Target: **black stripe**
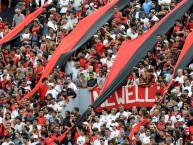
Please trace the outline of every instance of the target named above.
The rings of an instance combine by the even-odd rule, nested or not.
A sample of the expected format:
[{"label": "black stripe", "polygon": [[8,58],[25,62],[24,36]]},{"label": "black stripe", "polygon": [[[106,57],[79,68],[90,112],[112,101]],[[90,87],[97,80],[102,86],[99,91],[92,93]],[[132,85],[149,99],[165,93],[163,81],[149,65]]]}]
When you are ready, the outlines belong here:
[{"label": "black stripe", "polygon": [[183,68],[184,68],[190,63],[193,58],[193,44],[186,53],[178,65],[175,70],[174,76],[178,75],[177,74],[177,70]]},{"label": "black stripe", "polygon": [[[68,60],[75,52],[77,50],[85,43],[91,38],[92,38],[95,33],[109,20],[111,19],[114,13],[113,14],[113,10],[114,8],[112,7],[99,18],[88,30],[75,45],[72,49],[73,50],[68,51],[68,52],[61,55],[54,66],[53,66],[52,70],[57,66],[61,66],[67,62]],[[115,4],[119,10],[123,9],[130,1],[131,0],[120,0]]]},{"label": "black stripe", "polygon": [[144,55],[145,54],[147,54],[147,51],[152,50],[157,41],[157,35],[160,34],[164,35],[175,23],[176,20],[182,17],[187,10],[192,6],[193,2],[192,0],[189,0],[174,12],[168,16],[164,22],[158,26],[157,30],[155,30],[145,42],[140,46],[136,52],[132,57],[128,63],[127,61],[127,63],[118,75],[107,88],[93,104],[94,108],[98,107],[100,105],[106,100],[107,100],[110,95],[117,90],[120,85],[128,78],[133,67],[137,65]]},{"label": "black stripe", "polygon": [[[15,43],[13,42],[20,38],[21,34],[23,34],[25,30],[24,29],[25,26],[22,27],[24,28],[13,37],[8,41],[2,44],[2,46],[3,48],[13,43]],[[31,27],[33,26],[33,20],[27,25],[26,26],[30,28]],[[40,17],[42,13],[41,12],[37,18],[39,18]]]},{"label": "black stripe", "polygon": [[[174,12],[167,17],[166,19],[150,36],[138,49],[138,50],[124,67],[118,75],[113,81],[107,88],[99,97],[93,104],[94,109],[100,105],[111,96],[113,92],[115,92],[122,83],[127,79],[130,74],[131,69],[138,64],[138,63],[147,52],[147,51],[152,50],[157,41],[157,35],[160,34],[164,35],[175,23],[175,21],[179,18],[181,18],[188,9],[192,6],[193,2],[192,0],[188,0],[188,1]],[[86,110],[77,121],[71,130],[74,131],[76,126],[81,123],[89,112],[90,111]]]},{"label": "black stripe", "polygon": [[[71,51],[67,52],[71,55],[68,55],[68,58],[67,55],[60,57],[55,66],[64,64],[64,62],[68,62],[67,61],[74,52],[78,49],[91,38],[92,38],[92,37],[106,22],[111,19],[114,14],[113,11],[114,8],[113,7],[111,8],[98,19],[91,27],[87,32],[74,47]],[[119,0],[119,1],[116,5],[119,10],[123,9],[130,1],[131,0]],[[84,119],[81,119],[81,121],[78,121],[71,130],[72,131],[74,131],[76,126]],[[85,116],[88,112],[86,112],[81,116]]]},{"label": "black stripe", "polygon": [[[108,21],[111,19],[114,14],[113,9],[114,9],[113,7],[111,8],[100,17],[89,29],[82,37],[78,42],[78,43],[72,48],[73,49],[68,52],[72,54],[76,51],[83,45],[91,38],[92,38],[95,33]],[[130,1],[131,0],[119,0],[116,4],[117,8],[120,10],[124,8]],[[60,66],[64,64],[70,57],[70,54],[69,57],[63,57],[59,58],[59,60],[57,61],[55,66]]]},{"label": "black stripe", "polygon": [[[131,69],[138,64],[138,63],[144,55],[145,53],[146,55],[147,51],[152,50],[157,41],[157,35],[160,34],[164,34],[175,24],[175,20],[182,17],[187,10],[192,6],[193,2],[192,0],[189,0],[174,12],[167,17],[166,19],[150,36],[139,48],[138,50],[124,67],[118,75],[113,81],[99,97],[93,104],[94,109],[100,105],[111,96],[113,92],[115,92],[122,83],[127,79],[130,74]],[[74,125],[77,126],[77,124],[81,123],[85,117],[89,112],[87,109],[78,120],[76,124]]]}]

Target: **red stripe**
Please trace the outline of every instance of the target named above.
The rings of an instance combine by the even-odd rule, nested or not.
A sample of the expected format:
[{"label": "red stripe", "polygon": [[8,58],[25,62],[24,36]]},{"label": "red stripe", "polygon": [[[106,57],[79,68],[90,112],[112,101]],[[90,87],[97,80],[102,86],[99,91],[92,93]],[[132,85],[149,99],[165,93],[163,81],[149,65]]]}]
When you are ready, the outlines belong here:
[{"label": "red stripe", "polygon": [[57,61],[61,55],[62,54],[71,50],[82,37],[96,21],[106,12],[115,5],[118,1],[119,0],[115,0],[111,2],[93,13],[88,16],[79,22],[75,29],[66,37],[65,37],[57,48],[52,57],[48,63],[43,74],[42,75],[40,80],[34,89],[23,98],[22,99],[28,98],[34,94],[37,90],[38,88],[41,84],[41,79],[48,76],[52,70],[55,65]]},{"label": "red stripe", "polygon": [[104,85],[102,89],[102,92],[108,87],[120,72],[124,67],[127,63],[132,57],[138,49],[146,40],[162,23],[166,20],[169,15],[175,11],[185,3],[186,3],[187,0],[184,0],[179,4],[169,13],[153,27],[148,31],[139,37],[133,40],[123,42],[120,48],[117,56],[111,69],[110,73],[109,73]]},{"label": "red stripe", "polygon": [[185,43],[179,57],[177,62],[176,63],[175,67],[174,68],[174,72],[175,72],[177,67],[184,57],[188,51],[191,46],[192,46],[193,42],[192,39],[193,41],[193,32],[191,32],[186,39]]},{"label": "red stripe", "polygon": [[[191,32],[186,39],[185,43],[178,59],[177,63],[175,65],[173,73],[173,77],[174,79],[174,74],[176,70],[177,67],[181,61],[185,56],[188,51],[192,45],[193,43],[192,38],[193,40],[193,32]],[[138,131],[139,127],[145,124],[147,120],[145,118],[143,121],[138,124],[132,129],[130,134],[129,137],[131,141],[132,139],[132,138],[135,132]],[[171,81],[168,85],[166,89],[166,90],[170,88],[170,87],[173,83],[173,81]],[[153,116],[153,114],[150,115]]]},{"label": "red stripe", "polygon": [[[10,31],[6,36],[1,39],[0,40],[0,44],[1,44],[5,43],[9,41],[20,32],[22,31],[22,28],[23,30],[25,26],[26,26],[41,14],[43,10],[43,7],[38,8],[35,12],[32,13],[25,19]],[[45,3],[44,6],[47,6],[48,4],[49,3]]]}]

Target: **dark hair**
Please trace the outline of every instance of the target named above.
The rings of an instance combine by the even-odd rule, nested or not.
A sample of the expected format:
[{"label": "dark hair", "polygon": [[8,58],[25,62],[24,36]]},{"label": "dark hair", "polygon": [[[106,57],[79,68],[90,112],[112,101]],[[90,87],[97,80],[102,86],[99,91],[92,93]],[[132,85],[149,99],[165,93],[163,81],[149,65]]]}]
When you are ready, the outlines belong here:
[{"label": "dark hair", "polygon": [[18,119],[21,123],[22,119],[20,116],[19,116],[17,116],[16,119]]},{"label": "dark hair", "polygon": [[54,143],[59,145],[60,142],[57,140],[52,141],[54,142]]},{"label": "dark hair", "polygon": [[6,134],[5,139],[9,139],[10,137],[11,136],[7,135]]},{"label": "dark hair", "polygon": [[43,60],[39,59],[36,61],[42,63],[42,61]]},{"label": "dark hair", "polygon": [[42,83],[43,83],[47,80],[49,79],[46,77],[42,79]]},{"label": "dark hair", "polygon": [[103,108],[101,109],[107,112],[108,111],[107,108]]},{"label": "dark hair", "polygon": [[94,75],[94,73],[93,72],[89,72],[89,75],[92,75],[90,74]]},{"label": "dark hair", "polygon": [[29,140],[29,138],[26,134],[25,136],[24,134],[23,139],[28,140]]},{"label": "dark hair", "polygon": [[78,113],[79,112],[79,108],[78,107],[74,107],[74,111],[75,109]]}]

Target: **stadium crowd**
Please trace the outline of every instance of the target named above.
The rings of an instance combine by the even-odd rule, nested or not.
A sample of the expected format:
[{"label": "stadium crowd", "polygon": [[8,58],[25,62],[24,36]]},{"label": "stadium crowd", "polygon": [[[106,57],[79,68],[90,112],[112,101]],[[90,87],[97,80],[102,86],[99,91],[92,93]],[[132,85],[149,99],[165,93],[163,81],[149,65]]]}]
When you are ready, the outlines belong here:
[{"label": "stadium crowd", "polygon": [[[57,66],[48,77],[42,79],[43,85],[33,97],[20,101],[27,93],[33,89],[39,80],[47,63],[60,42],[64,38],[72,31],[78,22],[80,20],[104,5],[103,1],[84,1],[82,6],[80,1],[63,1],[61,0],[57,3],[53,3],[46,7],[40,17],[34,20],[32,27],[26,27],[19,40],[12,45],[2,49],[0,65],[1,80],[0,99],[1,110],[0,125],[0,135],[3,145],[12,144],[18,145],[22,144],[27,145],[33,144],[34,145],[42,144],[48,145],[59,144],[57,138],[64,132],[72,126],[80,116],[79,108],[75,107],[72,112],[66,110],[64,119],[60,113],[63,107],[65,107],[71,99],[76,97],[76,91],[81,88],[87,88],[91,91],[94,89],[101,89],[117,55],[120,46],[124,40],[129,40],[134,39],[147,31],[152,27],[170,11],[176,6],[178,1],[154,1],[146,0],[142,3],[133,1],[120,12],[115,6],[113,19],[108,22],[79,50],[62,66]],[[169,145],[173,143],[179,145],[193,141],[188,127],[191,126],[191,97],[191,75],[192,64],[185,70],[179,70],[173,88],[166,90],[167,85],[172,79],[173,66],[177,60],[186,38],[192,29],[191,23],[193,22],[192,11],[190,10],[179,20],[177,20],[175,25],[165,36],[157,35],[157,43],[153,51],[149,51],[145,57],[140,61],[138,66],[134,68],[126,84],[129,86],[136,85],[149,86],[155,82],[160,89],[156,94],[156,106],[148,113],[147,108],[138,108],[134,106],[131,110],[122,106],[115,108],[110,111],[104,108],[101,114],[96,113],[90,105],[89,107],[90,113],[82,124],[76,128],[76,133],[69,132],[62,144],[92,145],[137,144],[149,145],[158,144],[165,144]],[[129,140],[128,136],[132,128],[145,117],[148,121],[145,125],[140,127],[139,131],[134,134],[133,141]],[[163,102],[161,96],[167,91],[166,95]],[[155,113],[153,117],[149,115],[151,112]]]},{"label": "stadium crowd", "polygon": [[36,1],[32,1],[24,0],[15,1],[9,0],[8,2],[6,1],[2,1],[0,2],[4,3],[0,5],[5,5],[7,4],[9,8],[13,7],[15,11],[15,15],[13,16],[13,20],[12,24],[10,24],[8,19],[6,18],[0,18],[0,38],[2,38],[7,34],[16,26],[23,20],[36,10],[41,6],[41,4],[37,4]]}]

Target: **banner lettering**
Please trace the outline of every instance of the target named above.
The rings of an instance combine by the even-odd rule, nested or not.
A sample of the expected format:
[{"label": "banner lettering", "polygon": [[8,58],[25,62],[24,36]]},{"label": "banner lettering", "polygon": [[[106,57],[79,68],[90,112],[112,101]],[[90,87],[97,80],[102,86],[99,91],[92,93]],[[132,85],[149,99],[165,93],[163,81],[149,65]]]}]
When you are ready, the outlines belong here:
[{"label": "banner lettering", "polygon": [[[156,84],[153,85],[149,87],[141,87],[136,85],[131,87],[125,86],[120,87],[116,92],[109,97],[109,99],[108,99],[97,108],[97,111],[101,111],[101,109],[105,107],[106,108],[110,110],[110,109],[114,108],[118,108],[119,105],[122,105],[127,108],[134,106],[142,107],[143,106],[147,107],[151,107],[154,105],[155,101],[155,93],[158,91],[157,88]],[[98,89],[96,89],[91,92],[92,99],[92,103],[98,98],[100,94],[100,90]]]}]

